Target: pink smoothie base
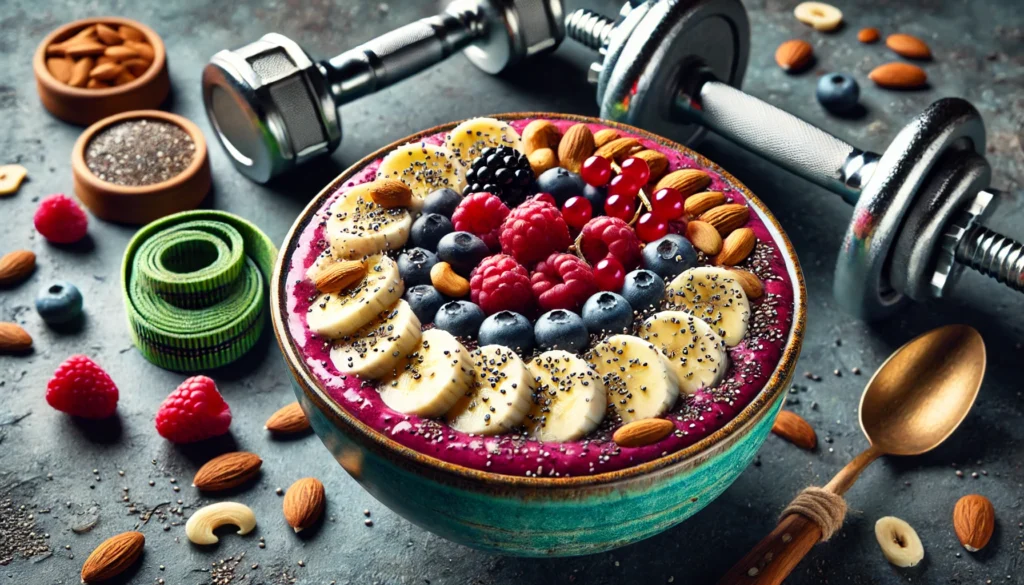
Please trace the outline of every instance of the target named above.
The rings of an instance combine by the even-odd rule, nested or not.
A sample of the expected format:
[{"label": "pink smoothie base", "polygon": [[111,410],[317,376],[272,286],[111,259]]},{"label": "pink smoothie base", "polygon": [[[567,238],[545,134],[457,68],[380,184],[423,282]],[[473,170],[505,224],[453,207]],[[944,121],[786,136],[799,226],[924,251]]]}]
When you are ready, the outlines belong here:
[{"label": "pink smoothie base", "polygon": [[[585,476],[617,470],[644,463],[688,447],[724,426],[755,398],[767,382],[780,359],[791,328],[793,308],[793,286],[781,253],[761,219],[752,213],[748,225],[770,250],[761,272],[766,294],[751,304],[751,326],[746,339],[729,351],[730,367],[721,385],[682,396],[666,417],[674,422],[678,431],[654,445],[637,448],[621,448],[609,439],[614,428],[606,425],[585,440],[565,443],[543,443],[517,435],[480,436],[457,432],[440,421],[398,413],[385,405],[373,385],[337,372],[330,359],[330,345],[308,330],[305,316],[316,292],[304,274],[327,245],[322,226],[332,202],[351,187],[373,180],[380,161],[369,164],[328,198],[298,237],[296,248],[288,260],[287,289],[288,329],[313,375],[341,407],[372,429],[409,448],[450,463],[482,471],[518,476],[549,477]],[[671,169],[701,168],[713,176],[709,190],[720,191],[736,202],[746,202],[745,196],[722,177],[686,155],[637,136],[644,145],[668,155]],[[427,138],[426,143],[443,144],[444,132]],[[757,315],[769,316],[766,327],[753,326]],[[532,119],[510,122],[520,132]],[[575,122],[565,120],[552,120],[563,130]],[[603,127],[590,125],[595,132]]]}]

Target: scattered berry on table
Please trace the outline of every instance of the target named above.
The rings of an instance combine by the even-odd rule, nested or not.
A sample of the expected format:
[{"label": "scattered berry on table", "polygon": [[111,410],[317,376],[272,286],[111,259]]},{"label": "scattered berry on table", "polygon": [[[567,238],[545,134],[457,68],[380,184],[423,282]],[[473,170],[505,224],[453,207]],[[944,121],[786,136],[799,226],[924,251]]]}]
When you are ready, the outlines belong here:
[{"label": "scattered berry on table", "polygon": [[591,202],[582,196],[575,196],[568,199],[562,208],[562,215],[568,225],[578,231],[592,218],[593,212]]},{"label": "scattered berry on table", "polygon": [[612,176],[612,170],[611,161],[601,156],[592,156],[585,160],[582,166],[580,175],[587,184],[596,187],[603,187],[607,185]]},{"label": "scattered berry on table", "polygon": [[228,431],[232,417],[230,408],[221,395],[214,381],[208,377],[200,375],[188,378],[171,393],[161,405],[156,415],[155,426],[161,436],[174,443],[190,443],[222,435]]},{"label": "scattered berry on table", "polygon": [[674,188],[668,187],[657,190],[651,198],[651,212],[656,216],[664,220],[669,221],[680,218],[684,213],[684,199],[680,191]]},{"label": "scattered berry on table", "polygon": [[470,280],[471,300],[479,305],[484,312],[489,315],[502,311],[512,311],[524,314],[533,314],[534,305],[530,277],[526,269],[512,257],[504,254],[498,254],[484,259],[473,271]]},{"label": "scattered berry on table", "polygon": [[534,199],[524,203],[511,211],[500,233],[500,240],[503,253],[510,255],[526,267],[530,267],[554,253],[566,251],[572,242],[567,225],[559,210],[554,206],[540,199]]},{"label": "scattered berry on table", "polygon": [[636,232],[639,238],[644,242],[651,242],[659,239],[668,234],[669,228],[668,223],[663,219],[656,216],[652,212],[648,212],[641,215],[636,225]]},{"label": "scattered berry on table", "polygon": [[483,310],[472,302],[458,300],[444,303],[437,312],[434,318],[434,323],[436,327],[463,339],[476,339],[481,325],[486,317]]},{"label": "scattered berry on table", "polygon": [[552,195],[558,205],[562,205],[572,196],[582,195],[586,184],[580,175],[561,167],[555,167],[544,172],[537,179],[537,190]]},{"label": "scattered berry on table", "polygon": [[607,189],[603,187],[594,187],[587,184],[583,191],[582,196],[590,202],[594,215],[598,215],[603,213],[604,208],[607,195]]},{"label": "scattered berry on table", "polygon": [[594,272],[595,280],[598,290],[605,291],[617,291],[621,289],[624,284],[626,271],[620,262],[613,256],[604,257],[594,265]]},{"label": "scattered berry on table", "polygon": [[652,271],[644,269],[638,269],[627,274],[620,294],[625,298],[634,309],[641,312],[658,306],[665,295],[665,283],[662,277]]},{"label": "scattered berry on table", "polygon": [[534,177],[528,158],[522,153],[508,146],[486,147],[474,161],[466,172],[467,186],[463,193],[467,195],[479,192],[488,192],[493,193],[512,206],[518,205],[530,191]]},{"label": "scattered berry on table", "polygon": [[642,186],[646,184],[650,178],[650,168],[646,161],[640,158],[634,157],[629,157],[620,165],[621,173],[626,178],[635,185]]},{"label": "scattered berry on table", "polygon": [[440,308],[446,301],[442,294],[431,285],[427,284],[421,284],[407,288],[403,297],[409,304],[414,313],[422,324],[432,323],[436,314]]},{"label": "scattered berry on table", "polygon": [[587,329],[592,334],[616,334],[626,332],[631,328],[634,319],[633,310],[629,302],[622,296],[613,292],[605,291],[597,293],[589,298],[584,305],[582,311],[582,318]]},{"label": "scattered berry on table", "polygon": [[35,306],[39,315],[47,324],[56,325],[68,323],[76,319],[82,314],[83,300],[81,293],[73,284],[65,281],[57,281],[41,289],[35,300]]},{"label": "scattered berry on table", "polygon": [[582,260],[574,255],[566,253],[555,253],[537,265],[530,278],[533,295],[542,310],[550,311],[555,309],[578,310],[582,305],[597,289],[593,270]]},{"label": "scattered berry on table", "polygon": [[646,245],[643,250],[643,264],[646,269],[650,270],[664,278],[673,278],[685,270],[695,267],[697,263],[697,254],[689,240],[679,234],[670,234]]},{"label": "scattered berry on table", "polygon": [[397,263],[399,271],[405,285],[410,286],[425,284],[431,283],[430,270],[438,262],[438,258],[436,254],[426,249],[417,247],[404,250],[399,256]]},{"label": "scattered berry on table", "polygon": [[543,314],[537,321],[534,327],[534,332],[537,345],[541,350],[560,349],[572,352],[578,352],[587,346],[589,339],[588,331],[581,317],[575,313],[564,309],[556,309]]},{"label": "scattered berry on table", "polygon": [[498,196],[488,192],[478,192],[467,195],[462,201],[452,215],[452,223],[455,230],[471,233],[481,238],[491,251],[496,251],[500,249],[499,235],[501,227],[505,219],[509,214],[509,209]]},{"label": "scattered berry on table", "polygon": [[604,211],[605,215],[619,219],[629,223],[634,216],[637,208],[635,195],[623,195],[609,192],[609,194],[605,200],[604,207]]},{"label": "scattered berry on table", "polygon": [[445,216],[435,213],[421,215],[413,224],[410,231],[410,244],[414,247],[419,247],[432,251],[436,251],[441,238],[454,231],[451,221]]},{"label": "scattered berry on table", "polygon": [[79,241],[86,235],[88,222],[87,216],[80,206],[71,198],[63,194],[55,194],[47,197],[42,200],[34,216],[34,223],[36,230],[50,242],[60,244],[69,244]]},{"label": "scattered berry on table", "polygon": [[109,417],[115,413],[119,395],[118,389],[108,374],[99,366],[89,358],[83,355],[73,355],[60,364],[47,385],[45,400],[51,407],[73,416],[96,419]]},{"label": "scattered berry on table", "polygon": [[504,346],[512,349],[521,355],[527,355],[535,348],[534,327],[524,315],[510,311],[500,311],[486,318],[480,327],[478,340],[481,346],[494,344]]},{"label": "scattered berry on table", "polygon": [[641,261],[641,250],[640,241],[632,227],[622,219],[613,217],[598,217],[593,219],[584,226],[580,243],[580,251],[585,259],[593,265],[607,256],[614,256],[625,269],[631,270],[639,266]]},{"label": "scattered berry on table", "polygon": [[816,92],[816,96],[821,105],[831,112],[838,114],[847,114],[857,107],[859,99],[859,86],[854,78],[848,75],[840,73],[830,73],[819,77]]},{"label": "scattered berry on table", "polygon": [[491,253],[488,247],[477,235],[462,231],[458,231],[445,235],[438,244],[437,253],[438,257],[441,261],[448,262],[457,273],[464,276],[469,276],[472,270],[486,257]]},{"label": "scattered berry on table", "polygon": [[424,200],[423,206],[421,211],[425,214],[435,213],[450,218],[462,199],[462,196],[455,190],[448,188],[442,188],[429,193]]}]

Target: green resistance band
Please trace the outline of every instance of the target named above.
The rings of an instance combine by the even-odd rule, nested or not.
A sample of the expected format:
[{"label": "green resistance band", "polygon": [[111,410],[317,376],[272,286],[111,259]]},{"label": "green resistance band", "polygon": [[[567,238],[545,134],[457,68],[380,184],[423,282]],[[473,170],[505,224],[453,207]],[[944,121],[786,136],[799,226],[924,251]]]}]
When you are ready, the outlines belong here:
[{"label": "green resistance band", "polygon": [[231,363],[251,349],[263,331],[266,321],[267,288],[277,253],[274,243],[253,224],[235,215],[216,210],[195,210],[170,215],[150,223],[138,231],[127,247],[122,264],[122,286],[128,319],[134,343],[146,359],[163,369],[185,372],[213,369]]}]

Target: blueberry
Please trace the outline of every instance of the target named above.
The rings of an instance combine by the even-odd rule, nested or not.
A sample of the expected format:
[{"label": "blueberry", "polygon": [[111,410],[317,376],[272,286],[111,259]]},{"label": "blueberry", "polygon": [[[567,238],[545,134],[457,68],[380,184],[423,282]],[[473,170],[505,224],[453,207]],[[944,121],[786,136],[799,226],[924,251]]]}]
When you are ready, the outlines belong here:
[{"label": "blueberry", "polygon": [[697,255],[691,243],[685,237],[675,234],[669,234],[662,238],[646,245],[642,251],[644,267],[664,278],[671,278],[688,269],[695,267],[697,263]]},{"label": "blueberry", "polygon": [[664,296],[665,286],[663,278],[650,270],[640,269],[631,272],[626,275],[624,284],[620,294],[637,311],[643,311],[658,306]]},{"label": "blueberry", "polygon": [[432,192],[425,198],[422,210],[423,214],[438,214],[450,218],[456,208],[462,200],[462,196],[455,190],[448,188],[442,188]]},{"label": "blueberry", "polygon": [[434,318],[435,326],[456,336],[467,339],[476,339],[485,315],[481,308],[473,303],[466,301],[452,301],[444,304],[439,308]]},{"label": "blueberry", "polygon": [[534,329],[529,320],[521,314],[510,311],[499,311],[485,319],[479,330],[479,342],[481,346],[493,344],[503,345],[514,350],[521,355],[529,354],[535,346]]},{"label": "blueberry", "polygon": [[470,273],[490,252],[486,244],[477,236],[467,232],[453,232],[442,237],[437,247],[437,254],[439,259],[450,264],[458,274],[468,277]]},{"label": "blueberry", "polygon": [[71,283],[64,281],[57,281],[39,291],[35,301],[36,310],[46,323],[52,325],[65,324],[78,318],[82,314],[83,299],[79,290]]},{"label": "blueberry", "polygon": [[848,113],[858,106],[859,94],[859,87],[856,81],[851,76],[840,73],[830,73],[820,77],[817,85],[816,96],[821,105],[831,112],[838,114]]},{"label": "blueberry", "polygon": [[610,333],[621,333],[630,329],[634,319],[633,310],[629,302],[621,295],[611,292],[600,292],[591,296],[585,303],[582,309],[582,318],[587,329],[591,334]]},{"label": "blueberry", "polygon": [[410,242],[414,247],[418,247],[433,251],[437,250],[439,241],[446,235],[452,232],[454,229],[450,220],[445,216],[435,213],[429,213],[421,216],[413,223],[410,234]]},{"label": "blueberry", "polygon": [[582,196],[590,202],[593,210],[595,210],[595,216],[598,210],[604,210],[604,203],[607,196],[607,189],[603,187],[595,187],[586,183],[583,191]]},{"label": "blueberry", "polygon": [[446,302],[444,297],[433,286],[426,284],[422,284],[408,288],[405,293],[404,297],[419,320],[423,324],[431,323],[441,306]]},{"label": "blueberry", "polygon": [[581,176],[561,167],[555,167],[544,172],[537,179],[537,191],[552,194],[560,208],[570,197],[582,195],[586,185]]},{"label": "blueberry", "polygon": [[587,328],[579,315],[563,309],[556,309],[543,314],[537,321],[534,327],[535,336],[538,347],[543,350],[560,349],[572,352],[580,351],[587,346],[589,339]]},{"label": "blueberry", "polygon": [[410,286],[431,283],[430,270],[438,261],[437,256],[431,251],[421,248],[413,248],[404,250],[399,256],[397,262],[400,274],[406,286]]}]

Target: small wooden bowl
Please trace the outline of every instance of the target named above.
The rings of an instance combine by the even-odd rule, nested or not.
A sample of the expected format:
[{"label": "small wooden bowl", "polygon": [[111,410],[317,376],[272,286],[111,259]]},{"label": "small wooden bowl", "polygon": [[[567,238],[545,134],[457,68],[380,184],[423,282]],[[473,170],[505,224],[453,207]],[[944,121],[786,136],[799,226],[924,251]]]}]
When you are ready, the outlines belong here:
[{"label": "small wooden bowl", "polygon": [[[53,115],[67,122],[85,126],[112,115],[132,110],[152,109],[158,107],[166,98],[170,89],[165,46],[162,40],[152,29],[134,20],[118,17],[96,17],[78,20],[61,26],[45,37],[38,47],[33,59],[33,68],[39,95],[44,107]],[[46,49],[52,44],[66,40],[85,27],[100,23],[111,25],[127,25],[140,31],[154,50],[154,60],[148,69],[135,80],[116,87],[95,89],[74,87],[55,79],[46,66]]]},{"label": "small wooden bowl", "polygon": [[[85,130],[76,142],[72,154],[72,165],[75,193],[94,215],[104,220],[129,224],[144,224],[166,215],[198,207],[211,188],[211,175],[207,152],[207,143],[199,127],[190,121],[178,115],[156,110],[142,110],[122,113],[100,120]],[[131,119],[153,119],[172,123],[183,129],[191,138],[195,145],[193,159],[187,168],[177,175],[163,182],[140,186],[122,186],[102,180],[91,171],[85,162],[85,153],[89,143],[99,132],[110,126]]]}]

